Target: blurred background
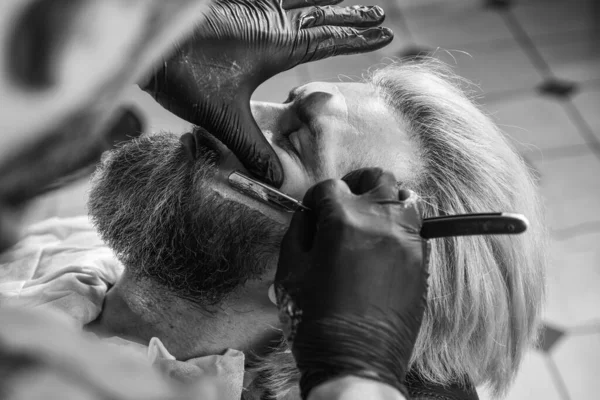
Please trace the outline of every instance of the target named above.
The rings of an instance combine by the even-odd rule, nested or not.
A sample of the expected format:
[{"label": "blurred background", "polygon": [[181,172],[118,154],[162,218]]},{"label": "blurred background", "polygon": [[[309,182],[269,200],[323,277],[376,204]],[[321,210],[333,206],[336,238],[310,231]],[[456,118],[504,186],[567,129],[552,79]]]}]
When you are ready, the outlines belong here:
[{"label": "blurred background", "polygon": [[[283,101],[292,87],[314,80],[358,79],[365,70],[392,57],[413,57],[422,54],[432,54],[453,66],[458,74],[474,82],[480,89],[479,104],[496,120],[503,130],[515,143],[539,179],[546,204],[552,237],[551,260],[547,273],[548,296],[544,317],[544,336],[539,348],[529,353],[508,399],[576,400],[597,398],[600,391],[600,31],[600,0],[516,0],[510,1],[460,0],[348,0],[344,4],[381,5],[387,14],[385,25],[393,29],[395,38],[391,45],[377,52],[356,56],[340,57],[301,66],[276,77],[259,88],[254,97],[259,100]],[[36,200],[28,216],[28,224],[52,217],[84,215],[88,181],[82,180]],[[130,99],[147,115],[150,132],[162,131],[183,132],[190,126],[165,111],[137,88],[131,88]],[[488,399],[487,394],[481,393],[482,400]]]}]

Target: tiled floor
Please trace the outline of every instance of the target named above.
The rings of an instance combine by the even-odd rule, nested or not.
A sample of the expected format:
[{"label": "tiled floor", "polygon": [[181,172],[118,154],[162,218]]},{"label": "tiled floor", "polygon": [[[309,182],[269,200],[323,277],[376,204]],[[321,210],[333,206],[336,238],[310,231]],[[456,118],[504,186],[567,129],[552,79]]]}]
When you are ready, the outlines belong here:
[{"label": "tiled floor", "polygon": [[[386,25],[395,30],[396,38],[390,46],[377,52],[359,56],[343,57],[307,65],[282,74],[260,87],[254,99],[283,101],[290,87],[312,80],[337,80],[339,75],[358,77],[365,69],[387,57],[397,57],[416,50],[436,50],[437,56],[455,66],[457,72],[478,84],[484,92],[483,104],[539,173],[553,237],[552,260],[548,272],[548,299],[545,312],[546,332],[544,346],[528,354],[508,399],[583,400],[597,398],[600,391],[600,215],[600,62],[600,0],[514,0],[511,7],[486,8],[483,0],[372,0],[364,3],[381,5],[387,11]],[[37,201],[30,215],[30,222],[52,215],[75,215],[84,213],[86,182],[79,183]],[[150,115],[150,129],[184,131],[188,124],[171,116],[139,92],[132,91],[131,100]],[[540,93],[540,84],[555,79],[573,89],[562,96]],[[347,0],[347,4],[361,4],[361,0]]]}]

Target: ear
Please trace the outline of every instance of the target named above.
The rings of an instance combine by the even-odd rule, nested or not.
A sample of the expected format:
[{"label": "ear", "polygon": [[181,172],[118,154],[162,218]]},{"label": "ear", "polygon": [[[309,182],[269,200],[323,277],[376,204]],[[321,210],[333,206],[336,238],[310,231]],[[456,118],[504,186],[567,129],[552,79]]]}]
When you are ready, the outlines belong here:
[{"label": "ear", "polygon": [[109,124],[114,118],[125,89],[150,72],[154,65],[167,56],[174,43],[193,31],[196,24],[200,22],[210,0],[0,0],[0,129],[0,204],[25,201],[35,189],[48,184],[65,173],[70,165],[79,163],[94,149]]}]

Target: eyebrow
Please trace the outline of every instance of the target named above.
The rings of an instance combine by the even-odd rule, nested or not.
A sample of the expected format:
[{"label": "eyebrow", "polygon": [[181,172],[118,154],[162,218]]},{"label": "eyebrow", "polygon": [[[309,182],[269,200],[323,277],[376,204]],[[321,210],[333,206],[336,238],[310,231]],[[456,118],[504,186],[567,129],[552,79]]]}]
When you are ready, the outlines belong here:
[{"label": "eyebrow", "polygon": [[300,85],[293,88],[288,92],[288,96],[285,102],[290,102],[292,101],[299,96],[300,88],[305,85]]}]

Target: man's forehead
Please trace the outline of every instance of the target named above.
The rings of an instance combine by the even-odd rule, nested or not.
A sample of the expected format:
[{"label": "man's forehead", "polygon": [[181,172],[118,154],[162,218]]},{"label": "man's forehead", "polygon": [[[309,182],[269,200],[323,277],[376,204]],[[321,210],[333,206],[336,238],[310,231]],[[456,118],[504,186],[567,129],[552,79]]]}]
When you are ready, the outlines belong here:
[{"label": "man's forehead", "polygon": [[299,95],[321,90],[329,91],[336,91],[346,96],[351,96],[351,97],[368,95],[369,96],[375,96],[375,91],[370,84],[363,82],[333,82],[315,81],[294,87],[290,90],[290,94]]},{"label": "man's forehead", "polygon": [[346,116],[348,124],[354,128],[357,133],[370,133],[374,129],[378,129],[381,125],[388,126],[392,123],[393,115],[393,111],[379,95],[373,85],[362,82],[315,82],[299,87],[297,90],[301,91],[303,95],[317,91],[325,91],[334,94],[343,99],[344,105],[342,108],[346,110]]}]

